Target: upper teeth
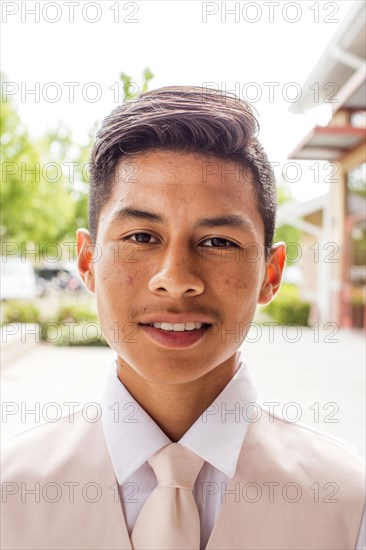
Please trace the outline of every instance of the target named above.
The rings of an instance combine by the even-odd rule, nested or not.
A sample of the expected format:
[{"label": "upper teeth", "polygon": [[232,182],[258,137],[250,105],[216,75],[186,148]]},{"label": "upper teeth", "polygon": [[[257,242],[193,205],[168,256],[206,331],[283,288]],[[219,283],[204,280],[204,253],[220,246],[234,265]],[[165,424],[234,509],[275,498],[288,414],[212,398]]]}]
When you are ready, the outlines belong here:
[{"label": "upper teeth", "polygon": [[189,331],[201,328],[202,327],[202,323],[188,322],[190,323],[174,323],[176,324],[168,323],[153,323],[153,327],[168,331],[185,331],[185,330]]}]

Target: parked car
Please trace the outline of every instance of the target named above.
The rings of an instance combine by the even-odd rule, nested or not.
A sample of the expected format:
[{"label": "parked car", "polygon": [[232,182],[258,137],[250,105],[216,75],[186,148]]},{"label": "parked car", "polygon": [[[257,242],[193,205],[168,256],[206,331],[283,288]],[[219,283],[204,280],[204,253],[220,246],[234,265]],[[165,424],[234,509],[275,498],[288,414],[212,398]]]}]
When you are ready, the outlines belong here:
[{"label": "parked car", "polygon": [[75,264],[64,262],[49,262],[43,261],[41,264],[36,266],[37,286],[39,296],[44,296],[49,293],[62,291],[71,292],[82,292],[84,289],[78,272]]}]

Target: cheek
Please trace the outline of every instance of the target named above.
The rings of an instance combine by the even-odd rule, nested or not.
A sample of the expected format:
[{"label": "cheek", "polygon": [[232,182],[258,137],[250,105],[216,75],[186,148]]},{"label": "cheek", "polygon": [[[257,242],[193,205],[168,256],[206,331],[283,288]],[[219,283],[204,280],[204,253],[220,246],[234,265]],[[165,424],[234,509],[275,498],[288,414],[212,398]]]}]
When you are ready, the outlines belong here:
[{"label": "cheek", "polygon": [[122,290],[132,285],[134,280],[134,276],[130,275],[123,270],[118,268],[114,270],[112,275],[108,269],[102,271],[97,279],[97,291],[105,291],[108,293],[112,292],[116,290]]},{"label": "cheek", "polygon": [[227,295],[237,295],[238,291],[243,294],[248,293],[255,294],[260,283],[260,270],[258,265],[241,262],[228,266],[224,269],[218,269],[216,273],[216,277],[217,284],[221,287],[223,292]]},{"label": "cheek", "polygon": [[137,263],[133,264],[123,263],[117,263],[110,264],[106,262],[105,264],[99,266],[95,273],[96,287],[96,295],[100,297],[108,298],[108,301],[114,301],[119,302],[119,297],[122,295],[125,301],[126,295],[131,297],[135,294],[132,289],[139,287],[145,282],[147,274],[145,269]]}]

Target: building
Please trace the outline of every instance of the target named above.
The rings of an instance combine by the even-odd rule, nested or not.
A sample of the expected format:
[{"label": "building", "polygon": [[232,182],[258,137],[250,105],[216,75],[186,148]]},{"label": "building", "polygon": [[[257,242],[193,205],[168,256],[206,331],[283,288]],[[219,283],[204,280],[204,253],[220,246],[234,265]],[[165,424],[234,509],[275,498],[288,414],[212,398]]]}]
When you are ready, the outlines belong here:
[{"label": "building", "polygon": [[304,203],[283,205],[279,210],[278,223],[291,223],[301,230],[301,249],[304,253],[301,262],[303,276],[300,291],[301,297],[312,304],[311,321],[323,323],[331,321],[343,327],[362,328],[366,327],[366,238],[366,152],[365,145],[366,99],[365,76],[366,69],[365,56],[365,2],[355,2],[315,67],[303,85],[301,99],[289,109],[294,113],[305,113],[317,106],[326,104],[331,107],[330,121],[326,126],[316,125],[301,141],[289,155],[289,159],[300,160],[328,161],[330,189],[326,195]]}]

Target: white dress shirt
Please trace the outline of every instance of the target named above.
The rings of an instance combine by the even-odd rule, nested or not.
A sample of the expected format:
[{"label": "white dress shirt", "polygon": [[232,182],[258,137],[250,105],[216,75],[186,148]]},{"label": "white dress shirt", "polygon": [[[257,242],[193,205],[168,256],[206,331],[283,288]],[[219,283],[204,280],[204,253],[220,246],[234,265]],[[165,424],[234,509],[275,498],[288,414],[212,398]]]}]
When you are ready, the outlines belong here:
[{"label": "white dress shirt", "polygon": [[[255,416],[256,399],[257,393],[247,366],[240,361],[240,352],[237,353],[237,362],[239,368],[234,376],[216,399],[206,409],[178,442],[190,449],[205,460],[194,487],[194,494],[200,518],[201,535],[200,550],[205,549],[223,500],[228,480],[234,476],[239,456],[249,424],[247,419]],[[117,362],[113,362],[102,402],[102,418],[106,442],[119,486],[119,493],[128,530],[130,535],[137,518],[145,502],[157,484],[155,474],[146,460],[171,441],[148,414],[134,399],[119,379],[117,373]],[[364,516],[355,550],[366,550],[365,535],[365,518]]]}]

